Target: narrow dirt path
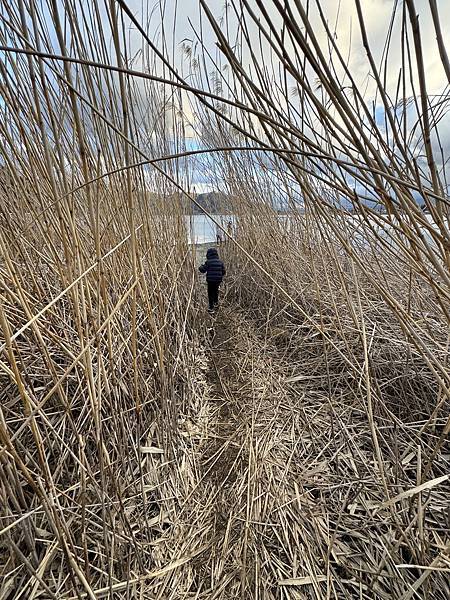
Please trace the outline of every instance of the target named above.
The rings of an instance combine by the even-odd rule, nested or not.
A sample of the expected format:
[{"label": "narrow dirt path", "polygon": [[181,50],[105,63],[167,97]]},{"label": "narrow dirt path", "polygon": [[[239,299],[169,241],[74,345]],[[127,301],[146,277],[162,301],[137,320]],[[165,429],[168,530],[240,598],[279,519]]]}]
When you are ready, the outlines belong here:
[{"label": "narrow dirt path", "polygon": [[[224,598],[278,598],[276,580],[260,581],[260,570],[266,561],[262,556],[270,557],[273,548],[278,550],[272,560],[284,554],[275,535],[266,551],[263,542],[269,540],[268,531],[262,536],[259,531],[265,524],[254,510],[263,496],[267,473],[264,456],[259,460],[258,456],[265,453],[264,447],[267,424],[271,428],[272,416],[268,421],[269,406],[263,406],[266,402],[271,403],[280,392],[276,387],[280,379],[275,361],[268,359],[262,341],[236,311],[230,308],[221,310],[211,320],[211,341],[208,354],[209,364],[205,377],[210,388],[210,401],[216,412],[215,426],[201,460],[202,481],[197,495],[208,499],[210,515],[209,550],[192,562],[196,573],[191,591],[203,591],[201,582],[212,581],[210,593],[198,597]],[[290,562],[289,556],[284,556],[282,562]]]},{"label": "narrow dirt path", "polygon": [[[217,486],[225,486],[235,482],[236,472],[234,468],[239,452],[236,436],[236,421],[238,417],[239,408],[236,403],[236,399],[230,389],[230,384],[236,376],[236,366],[233,359],[233,336],[223,312],[219,312],[212,320],[212,340],[209,357],[210,361],[207,373],[207,381],[211,388],[211,401],[217,405],[218,415],[216,430],[215,444],[209,449],[210,456],[206,456],[202,465]],[[208,464],[214,460],[214,468],[210,468]]]},{"label": "narrow dirt path", "polygon": [[208,497],[213,504],[210,510],[212,525],[209,535],[212,547],[206,555],[201,555],[193,564],[196,575],[194,588],[199,591],[201,587],[200,583],[207,581],[234,580],[238,575],[235,568],[229,573],[224,573],[229,545],[233,544],[238,532],[235,528],[231,530],[240,503],[235,488],[236,480],[242,476],[244,466],[245,452],[239,431],[240,417],[240,409],[238,400],[231,387],[237,376],[237,366],[234,359],[234,337],[226,314],[222,310],[210,318],[210,329],[211,343],[208,355],[208,366],[206,377],[210,392],[209,400],[216,415],[214,430],[210,434],[210,439],[203,453],[200,466],[201,476],[201,485],[199,489],[199,496]]}]

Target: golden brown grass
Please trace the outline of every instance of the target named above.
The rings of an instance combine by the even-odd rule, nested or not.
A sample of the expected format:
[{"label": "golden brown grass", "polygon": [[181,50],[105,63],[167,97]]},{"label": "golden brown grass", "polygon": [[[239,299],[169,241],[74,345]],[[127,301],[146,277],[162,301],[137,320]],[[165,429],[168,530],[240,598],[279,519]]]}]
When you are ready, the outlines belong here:
[{"label": "golden brown grass", "polygon": [[[1,2],[0,237],[0,599],[153,598],[381,598],[448,598],[449,544],[449,271],[448,197],[444,172],[438,168],[435,132],[441,109],[427,95],[422,42],[412,0],[393,15],[402,20],[401,43],[404,65],[394,101],[383,84],[389,56],[380,68],[373,61],[360,5],[357,1],[360,32],[387,124],[380,128],[348,69],[324,14],[317,8],[333,56],[324,56],[308,11],[301,3],[272,3],[284,28],[282,37],[260,1],[227,4],[224,23],[231,23],[234,9],[240,14],[240,46],[201,0],[203,15],[220,45],[220,54],[212,57],[197,30],[197,47],[185,49],[190,77],[177,71],[165,38],[152,39],[146,24],[121,0],[105,5],[49,2],[47,7],[21,1]],[[196,252],[187,245],[184,216],[191,203],[188,182],[193,173],[184,139],[191,119],[201,133],[200,163],[229,192],[238,227],[222,249],[229,270],[221,313],[211,321],[204,314],[204,291],[196,276]],[[425,159],[419,166],[411,145],[411,127],[391,108],[414,104]],[[430,2],[444,72],[448,63],[435,2]],[[139,34],[145,53],[133,58],[126,33],[131,24]],[[283,189],[289,215],[280,219],[271,200]],[[378,204],[376,208],[353,191],[356,180]],[[419,91],[406,97],[408,68]],[[259,31],[258,46],[247,34],[250,25]],[[420,191],[429,216],[414,201]],[[275,64],[272,74],[260,67]]]}]

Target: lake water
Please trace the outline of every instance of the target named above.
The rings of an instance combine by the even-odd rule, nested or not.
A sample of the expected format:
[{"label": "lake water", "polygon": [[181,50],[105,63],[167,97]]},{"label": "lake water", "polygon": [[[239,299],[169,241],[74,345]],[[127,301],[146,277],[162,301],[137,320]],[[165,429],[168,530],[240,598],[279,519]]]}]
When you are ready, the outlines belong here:
[{"label": "lake water", "polygon": [[[190,216],[186,216],[186,226],[188,234],[188,242],[191,244],[201,244],[213,242],[216,242],[216,238],[217,234],[216,229],[216,225],[210,218],[205,215],[192,215]],[[227,223],[231,220],[234,228],[234,217],[229,215],[214,215],[214,217],[222,226],[227,227]],[[222,233],[222,240],[226,235]]]},{"label": "lake water", "polygon": [[[196,244],[215,243],[217,232],[215,223],[205,215],[201,214],[197,215],[186,216],[186,227],[189,244]],[[367,232],[361,222],[360,218],[349,214],[346,218],[349,228],[350,238],[355,245],[360,247],[368,245],[366,237]],[[386,240],[392,247],[396,247],[400,235],[389,225],[380,226],[372,220],[374,228],[378,235]],[[214,215],[214,218],[226,228],[228,221],[232,220],[233,226],[233,232],[236,232],[235,216],[229,215]],[[436,243],[432,238],[429,231],[421,226],[420,228],[423,235],[427,242],[432,248],[436,248]],[[291,223],[289,217],[285,215],[280,215],[279,218],[285,227],[289,232]],[[423,216],[430,224],[432,228],[438,231],[438,227],[433,221],[431,215],[427,214]],[[222,232],[222,239],[226,236]],[[335,236],[330,232],[332,238]]]}]

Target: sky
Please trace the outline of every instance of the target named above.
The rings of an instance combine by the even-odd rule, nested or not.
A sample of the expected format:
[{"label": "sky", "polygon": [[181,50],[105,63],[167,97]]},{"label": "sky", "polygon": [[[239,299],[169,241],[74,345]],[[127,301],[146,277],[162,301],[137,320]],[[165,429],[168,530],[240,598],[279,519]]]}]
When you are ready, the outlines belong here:
[{"label": "sky", "polygon": [[[386,82],[386,88],[391,98],[395,98],[402,62],[401,39],[403,0],[360,0],[370,47],[375,62]],[[375,80],[370,74],[369,62],[362,41],[355,0],[320,0],[320,6],[331,30],[335,31],[335,40],[343,56],[347,59],[349,68],[368,105],[374,105],[375,113],[380,124],[384,121],[384,109],[376,90]],[[171,40],[174,62],[182,73],[185,69],[181,46],[195,39],[195,30],[199,30],[200,12],[197,0],[182,0],[165,2],[166,10],[163,21],[166,34]],[[415,7],[418,15],[423,47],[423,57],[426,75],[427,89],[431,102],[438,102],[444,92],[448,92],[447,81],[438,50],[432,18],[428,0],[415,0]],[[320,42],[324,53],[328,53],[327,38],[315,1],[309,0],[309,6],[314,32]],[[445,41],[450,41],[450,0],[437,0],[443,37]],[[445,115],[438,126],[445,157],[450,156],[450,118]],[[219,53],[215,45],[215,37],[204,17],[202,30],[206,46],[213,56],[217,57]],[[225,14],[224,2],[210,0],[208,4],[215,16],[219,18]],[[386,42],[394,8],[396,9],[388,51],[387,71],[382,70],[387,49]],[[276,25],[282,22],[271,2],[265,2],[270,17]],[[197,189],[208,190],[207,173],[203,173],[197,182]],[[161,26],[161,16],[156,10],[153,14],[153,26],[156,33]],[[411,86],[407,82],[406,96],[411,95]],[[250,27],[250,35],[257,41],[256,33]],[[230,31],[233,31],[233,19],[230,18]],[[415,109],[410,106],[409,110],[415,117]],[[418,85],[417,77],[414,73],[416,90]],[[410,34],[410,43],[413,50],[413,40]],[[251,5],[256,10],[255,3],[250,1]],[[135,3],[136,7],[140,6],[140,1]],[[437,147],[437,139],[432,141]],[[308,2],[302,1],[304,7]],[[438,163],[443,161],[438,157]],[[450,42],[448,49],[450,55]]]},{"label": "sky", "polygon": [[[155,33],[160,32],[163,28],[176,63],[181,67],[181,45],[184,41],[195,39],[194,30],[199,31],[200,13],[198,0],[167,0],[161,3],[165,10],[161,10],[159,2],[131,0],[127,4],[142,21],[148,19],[151,31]],[[344,56],[348,56],[350,69],[360,84],[367,83],[368,68],[366,54],[362,45],[355,0],[320,0],[320,5],[331,29],[335,30],[337,43]],[[404,0],[361,0],[361,5],[371,49],[377,65],[382,56],[393,8],[397,6],[397,15],[401,15]],[[428,0],[415,0],[416,11],[418,15],[422,38],[424,42],[424,59],[427,76],[428,92],[432,94],[441,92],[444,73],[438,52],[430,9]],[[389,77],[391,85],[395,85],[399,69],[401,65],[400,39],[401,19],[397,17],[394,26],[391,45],[389,51]],[[443,36],[445,40],[450,40],[450,0],[437,0]],[[326,52],[326,36],[319,19],[315,0],[309,0],[311,18],[317,36],[323,43],[323,48]],[[203,34],[207,46],[215,55],[215,37],[203,16]],[[221,0],[208,0],[208,6],[217,18],[224,15],[225,2]],[[270,1],[265,3],[272,21],[277,25],[281,22],[277,12]],[[139,35],[136,31],[136,43],[139,43]],[[255,7],[255,3],[250,0],[250,4]],[[294,0],[289,3],[294,7]],[[307,3],[303,0],[302,3],[305,7]]]},{"label": "sky", "polygon": [[[198,0],[128,0],[127,5],[158,46],[162,45],[163,33],[166,40],[165,50],[178,71],[191,83],[187,56],[182,47],[193,46],[201,28],[206,49],[216,61],[220,54],[216,44],[216,38],[205,16],[201,17]],[[331,30],[335,31],[335,40],[342,54],[348,61],[349,68],[368,106],[373,104],[377,119],[382,126],[384,119],[384,109],[375,91],[377,86],[371,74],[365,50],[362,44],[360,27],[358,21],[355,0],[320,0],[319,4]],[[388,93],[394,99],[401,65],[401,15],[404,5],[402,0],[360,0],[370,46],[375,62],[379,67],[383,62],[386,40],[394,7],[397,11],[393,26],[389,52],[388,68],[385,74]],[[423,43],[424,59],[427,82],[427,91],[432,102],[437,102],[443,93],[447,93],[446,78],[439,55],[428,0],[415,0]],[[130,56],[136,57],[132,68],[142,68],[142,57],[149,49],[138,30],[125,17],[127,41]],[[302,0],[302,5],[309,8],[314,32],[320,42],[324,53],[328,54],[326,33],[320,19],[316,0]],[[229,16],[228,22],[225,18],[225,0],[206,0],[213,14],[221,21],[223,31],[228,26],[232,39],[236,28],[236,19]],[[450,41],[450,0],[437,0],[444,39]],[[210,169],[194,168],[192,185],[196,185],[197,191],[206,191],[212,186]],[[450,156],[450,118],[444,116],[439,127],[445,156]],[[110,0],[99,0],[102,24],[107,37],[110,33],[106,7]],[[266,0],[264,4],[274,25],[279,28],[281,19],[271,0]],[[197,148],[200,142],[192,130],[188,130],[187,148]],[[249,24],[250,38],[256,49],[258,40],[255,27]],[[58,48],[48,11],[44,19],[49,21],[49,36]],[[74,7],[90,5],[88,0],[74,0]],[[227,0],[227,14],[232,15],[232,0]],[[269,56],[262,55],[260,63],[269,65]],[[244,52],[244,67],[247,68],[248,52]],[[65,1],[57,0],[62,14]],[[248,0],[252,8],[257,11],[255,0]],[[142,80],[136,80],[138,85],[145,95]],[[294,11],[295,1],[290,0],[290,5]],[[187,104],[184,110],[191,116]],[[0,8],[6,0],[0,0]],[[235,5],[239,5],[239,0],[234,0]],[[411,92],[407,88],[406,95]],[[450,42],[448,48],[450,54]]]}]

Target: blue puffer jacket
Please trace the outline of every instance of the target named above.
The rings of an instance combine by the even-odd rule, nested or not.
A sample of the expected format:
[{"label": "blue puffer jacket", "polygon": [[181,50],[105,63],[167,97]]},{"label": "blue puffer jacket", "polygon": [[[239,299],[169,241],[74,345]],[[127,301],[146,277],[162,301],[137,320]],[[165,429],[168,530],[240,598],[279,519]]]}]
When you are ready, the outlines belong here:
[{"label": "blue puffer jacket", "polygon": [[207,282],[214,282],[218,283],[222,282],[223,276],[227,273],[223,263],[219,258],[218,251],[214,248],[208,248],[206,256],[207,259],[205,263],[199,267],[200,273],[206,273],[206,278]]}]

